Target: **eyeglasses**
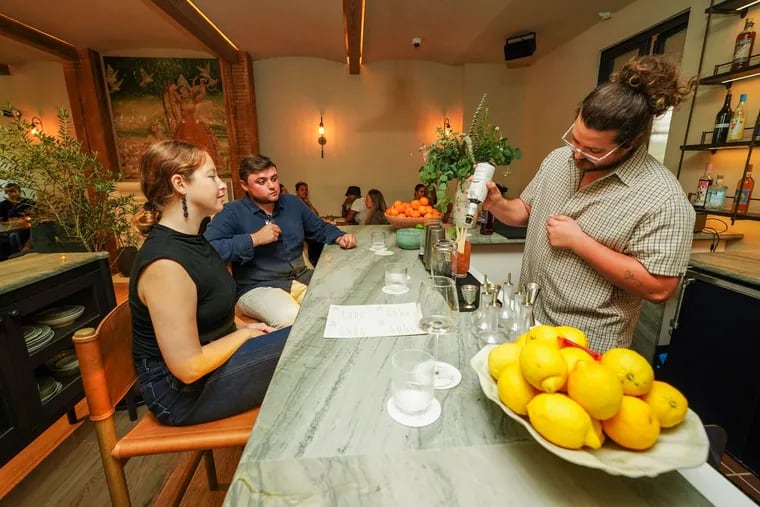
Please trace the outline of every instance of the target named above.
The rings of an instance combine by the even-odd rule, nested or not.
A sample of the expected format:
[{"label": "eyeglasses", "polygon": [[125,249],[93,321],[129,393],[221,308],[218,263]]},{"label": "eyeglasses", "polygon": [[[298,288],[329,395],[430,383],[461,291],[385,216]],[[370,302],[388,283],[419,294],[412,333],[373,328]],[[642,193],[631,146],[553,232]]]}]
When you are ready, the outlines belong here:
[{"label": "eyeglasses", "polygon": [[575,142],[567,139],[574,125],[573,123],[567,130],[561,138],[564,143],[575,153],[580,155],[591,162],[597,164],[602,161],[608,157],[622,146],[622,144],[619,144],[613,148],[608,152],[602,156],[598,156],[592,155],[586,152],[575,146]]}]

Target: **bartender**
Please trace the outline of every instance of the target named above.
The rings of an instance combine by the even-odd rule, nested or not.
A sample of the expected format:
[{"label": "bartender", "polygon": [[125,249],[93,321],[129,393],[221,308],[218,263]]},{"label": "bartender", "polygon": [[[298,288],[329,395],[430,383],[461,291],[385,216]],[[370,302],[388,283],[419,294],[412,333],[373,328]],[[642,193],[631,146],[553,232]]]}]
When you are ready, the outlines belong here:
[{"label": "bartender", "polygon": [[547,324],[574,326],[586,332],[591,348],[599,352],[631,345],[634,328],[643,300],[661,304],[674,293],[688,264],[695,213],[673,173],[646,152],[653,119],[679,104],[691,92],[693,80],[686,84],[679,83],[677,69],[671,61],[659,56],[645,56],[632,61],[585,97],[573,121],[561,139],[564,144],[546,157],[532,180],[517,199],[505,200],[496,185],[490,181],[484,205],[499,220],[513,226],[528,226],[520,281],[538,283],[542,290],[534,310],[537,320]]}]

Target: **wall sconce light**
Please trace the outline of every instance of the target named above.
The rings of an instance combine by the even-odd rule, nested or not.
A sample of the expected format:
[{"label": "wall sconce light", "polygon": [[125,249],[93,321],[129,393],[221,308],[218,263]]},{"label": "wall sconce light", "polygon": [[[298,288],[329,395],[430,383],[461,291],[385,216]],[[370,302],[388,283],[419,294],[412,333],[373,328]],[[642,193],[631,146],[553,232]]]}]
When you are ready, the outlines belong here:
[{"label": "wall sconce light", "polygon": [[10,118],[15,118],[17,119],[21,117],[21,112],[18,110],[10,108],[3,108],[2,111],[2,116]]},{"label": "wall sconce light", "polygon": [[449,120],[447,116],[446,118],[445,116],[443,125],[444,135],[449,136],[451,132],[451,125]]},{"label": "wall sconce light", "polygon": [[36,116],[34,116],[31,120],[31,126],[30,133],[34,135],[39,135],[41,134],[43,129],[42,122],[40,118]]},{"label": "wall sconce light", "polygon": [[320,116],[320,121],[319,125],[318,130],[319,135],[318,142],[321,146],[321,158],[324,158],[324,145],[325,145],[327,141],[324,134],[325,134],[325,130],[323,122],[323,118],[321,114]]}]

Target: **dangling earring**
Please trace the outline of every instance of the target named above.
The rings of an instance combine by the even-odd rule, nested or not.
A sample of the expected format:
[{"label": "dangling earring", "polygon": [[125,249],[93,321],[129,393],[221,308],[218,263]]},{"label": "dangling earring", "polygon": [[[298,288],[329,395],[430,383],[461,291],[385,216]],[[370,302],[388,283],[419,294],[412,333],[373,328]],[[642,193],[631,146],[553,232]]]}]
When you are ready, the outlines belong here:
[{"label": "dangling earring", "polygon": [[183,211],[183,215],[185,219],[187,219],[189,215],[188,211],[186,195],[183,195],[181,200]]}]

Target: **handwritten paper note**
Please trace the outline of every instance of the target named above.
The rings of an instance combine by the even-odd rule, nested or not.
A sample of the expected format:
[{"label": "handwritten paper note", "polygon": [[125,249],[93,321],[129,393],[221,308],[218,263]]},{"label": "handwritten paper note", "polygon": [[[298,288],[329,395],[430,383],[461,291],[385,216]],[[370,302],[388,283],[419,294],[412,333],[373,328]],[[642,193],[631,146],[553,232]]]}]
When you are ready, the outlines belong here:
[{"label": "handwritten paper note", "polygon": [[418,326],[421,316],[414,301],[409,303],[378,305],[331,305],[329,310],[324,334],[324,338],[349,338],[399,336],[425,334]]}]

